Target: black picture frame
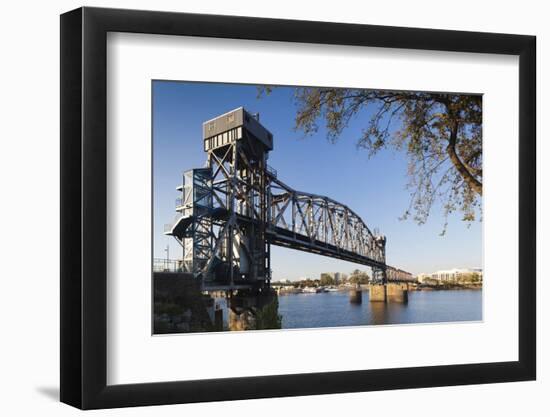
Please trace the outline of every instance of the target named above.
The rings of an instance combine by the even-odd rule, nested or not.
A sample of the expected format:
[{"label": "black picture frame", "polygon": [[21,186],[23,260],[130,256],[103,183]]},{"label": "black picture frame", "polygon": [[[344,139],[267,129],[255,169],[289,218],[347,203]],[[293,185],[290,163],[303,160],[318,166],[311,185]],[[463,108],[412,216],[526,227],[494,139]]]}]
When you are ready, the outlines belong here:
[{"label": "black picture frame", "polygon": [[[536,38],[531,36],[272,19],[84,7],[61,15],[61,310],[61,401],[79,408],[88,409],[307,395],[532,380],[536,379],[536,115]],[[107,181],[106,40],[108,32],[121,32],[362,46],[514,55],[519,56],[519,295],[519,361],[506,362],[266,376],[107,386],[106,299]]]}]

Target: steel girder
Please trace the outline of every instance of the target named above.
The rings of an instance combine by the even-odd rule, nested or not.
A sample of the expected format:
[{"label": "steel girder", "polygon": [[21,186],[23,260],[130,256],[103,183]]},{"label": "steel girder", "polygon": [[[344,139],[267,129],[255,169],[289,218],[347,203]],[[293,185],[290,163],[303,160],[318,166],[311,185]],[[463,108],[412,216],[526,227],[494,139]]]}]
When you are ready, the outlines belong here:
[{"label": "steel girder", "polygon": [[408,272],[386,265],[385,247],[386,241],[385,236],[373,233],[361,218],[347,206],[328,197],[295,190],[279,180],[271,170],[268,174],[269,182],[268,187],[269,215],[268,239],[273,244],[340,259],[373,267],[373,280],[382,282],[389,281],[414,281],[413,275]]},{"label": "steel girder", "polygon": [[183,186],[178,188],[184,193],[178,204],[179,218],[166,234],[174,236],[183,246],[183,269],[202,279],[203,286],[218,284],[224,280],[223,285],[232,288],[247,286],[262,286],[269,283],[271,275],[270,260],[270,244],[274,244],[366,265],[373,269],[373,281],[413,281],[411,273],[386,265],[386,237],[370,230],[364,221],[349,207],[328,197],[294,190],[277,178],[277,173],[267,165],[267,153],[272,149],[246,129],[239,126],[205,140],[207,160],[204,168],[188,171]]},{"label": "steel girder", "polygon": [[279,235],[286,240],[291,237],[303,244],[309,244],[315,250],[328,250],[327,255],[333,252],[336,258],[340,253],[361,263],[374,267],[384,268],[385,264],[385,237],[375,235],[355,212],[345,205],[335,201],[328,197],[294,190],[275,177],[271,176],[268,193],[270,206],[270,230],[272,234]]}]

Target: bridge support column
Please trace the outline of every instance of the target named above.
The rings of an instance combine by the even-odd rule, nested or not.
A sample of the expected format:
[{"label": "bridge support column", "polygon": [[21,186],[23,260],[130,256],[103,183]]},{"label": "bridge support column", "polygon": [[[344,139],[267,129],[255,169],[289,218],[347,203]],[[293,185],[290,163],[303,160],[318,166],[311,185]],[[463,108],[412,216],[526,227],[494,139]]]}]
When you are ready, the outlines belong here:
[{"label": "bridge support column", "polygon": [[397,283],[388,283],[386,284],[371,284],[369,287],[369,300],[372,302],[384,302],[407,303],[408,301],[408,291],[407,287]]},{"label": "bridge support column", "polygon": [[214,312],[214,327],[216,331],[222,331],[223,329],[223,310],[216,308]]},{"label": "bridge support column", "polygon": [[387,302],[405,303],[409,302],[408,301],[408,289],[401,284],[388,283],[386,288],[387,294]]},{"label": "bridge support column", "polygon": [[362,304],[362,290],[359,284],[354,289],[350,290],[350,303],[355,304]]},{"label": "bridge support column", "polygon": [[382,284],[371,284],[369,287],[369,298],[370,302],[386,302],[387,300],[387,296],[386,285]]}]

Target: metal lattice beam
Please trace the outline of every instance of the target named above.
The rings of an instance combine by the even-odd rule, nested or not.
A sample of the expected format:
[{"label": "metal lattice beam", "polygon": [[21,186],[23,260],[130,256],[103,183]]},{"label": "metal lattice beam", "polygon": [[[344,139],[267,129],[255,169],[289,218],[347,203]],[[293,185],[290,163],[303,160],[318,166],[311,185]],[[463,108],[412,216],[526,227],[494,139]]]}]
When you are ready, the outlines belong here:
[{"label": "metal lattice beam", "polygon": [[205,150],[207,154],[206,168],[191,170],[185,174],[185,184],[178,188],[184,193],[177,206],[179,216],[175,225],[166,233],[174,236],[183,247],[183,268],[201,278],[204,285],[220,279],[225,280],[229,288],[245,285],[265,285],[270,281],[270,244],[278,245],[370,266],[373,270],[373,279],[377,281],[413,281],[411,273],[386,265],[386,237],[372,232],[364,221],[349,207],[328,197],[295,190],[278,179],[276,171],[267,165],[267,154],[273,147],[272,135],[254,117],[240,108],[203,123]]}]

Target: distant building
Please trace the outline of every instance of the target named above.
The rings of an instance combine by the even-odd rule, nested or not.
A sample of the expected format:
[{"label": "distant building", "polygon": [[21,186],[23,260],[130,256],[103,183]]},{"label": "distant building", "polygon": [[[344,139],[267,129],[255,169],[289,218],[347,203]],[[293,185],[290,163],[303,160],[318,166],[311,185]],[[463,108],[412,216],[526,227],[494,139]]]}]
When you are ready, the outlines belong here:
[{"label": "distant building", "polygon": [[[460,269],[458,268],[454,268],[449,270],[443,270],[437,271],[431,274],[430,278],[438,281],[442,283],[455,282],[459,281],[463,278],[472,274],[477,274],[481,282],[483,274],[482,268],[464,268]],[[426,279],[428,274],[421,274],[423,279]]]},{"label": "distant building", "polygon": [[423,283],[425,279],[428,279],[432,277],[432,275],[431,274],[421,273],[419,274],[418,274],[416,278],[419,283]]}]

